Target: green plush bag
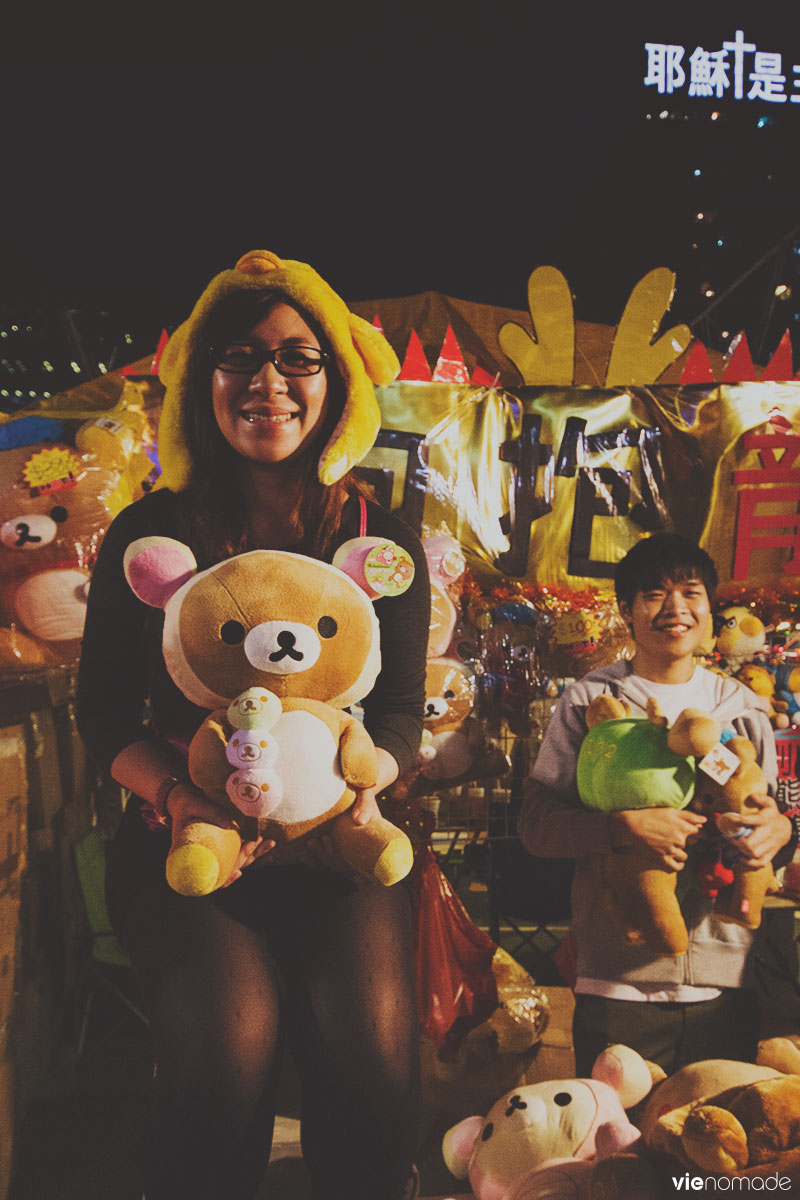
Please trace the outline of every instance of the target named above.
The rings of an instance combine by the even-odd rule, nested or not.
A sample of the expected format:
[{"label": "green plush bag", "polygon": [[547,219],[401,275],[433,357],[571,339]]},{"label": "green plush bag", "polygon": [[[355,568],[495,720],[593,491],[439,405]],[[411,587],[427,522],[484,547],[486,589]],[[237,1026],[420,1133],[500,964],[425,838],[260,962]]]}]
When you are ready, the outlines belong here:
[{"label": "green plush bag", "polygon": [[589,808],[606,812],[654,807],[684,808],[692,798],[695,779],[695,760],[675,754],[667,744],[667,731],[645,718],[624,717],[603,721],[590,729],[581,747],[577,765],[577,785],[582,802]]}]

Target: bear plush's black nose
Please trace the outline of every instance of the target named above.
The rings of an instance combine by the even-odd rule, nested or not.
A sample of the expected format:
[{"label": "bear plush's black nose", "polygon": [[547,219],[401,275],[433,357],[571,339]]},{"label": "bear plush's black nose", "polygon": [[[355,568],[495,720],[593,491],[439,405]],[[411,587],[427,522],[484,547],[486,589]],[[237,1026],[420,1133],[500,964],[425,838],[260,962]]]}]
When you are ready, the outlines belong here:
[{"label": "bear plush's black nose", "polygon": [[526,1110],[527,1104],[519,1095],[515,1095],[510,1098],[508,1108],[505,1115],[509,1117],[516,1111]]},{"label": "bear plush's black nose", "polygon": [[303,657],[303,653],[295,649],[296,641],[295,635],[290,630],[284,630],[279,633],[276,639],[280,649],[269,655],[270,662],[281,662],[284,658],[289,657],[296,661],[302,661]]},{"label": "bear plush's black nose", "polygon": [[25,522],[19,522],[15,527],[17,538],[15,544],[15,548],[19,548],[30,543],[40,543],[42,540],[41,536],[38,536],[31,533],[30,525]]}]

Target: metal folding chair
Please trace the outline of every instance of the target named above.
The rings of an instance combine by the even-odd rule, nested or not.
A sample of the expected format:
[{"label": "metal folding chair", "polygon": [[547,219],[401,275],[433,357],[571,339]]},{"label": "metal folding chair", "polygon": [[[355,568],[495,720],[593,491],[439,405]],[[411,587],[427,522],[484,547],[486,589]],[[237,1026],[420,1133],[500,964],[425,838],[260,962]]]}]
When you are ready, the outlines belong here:
[{"label": "metal folding chair", "polygon": [[78,1059],[85,1053],[90,1020],[98,988],[114,996],[125,1009],[133,1014],[146,1026],[149,1022],[139,1002],[135,979],[129,959],[121,947],[111,927],[105,900],[105,844],[99,830],[94,828],[74,846],[75,864],[87,920],[88,931],[80,946],[85,992],[80,1020],[76,1051]]}]

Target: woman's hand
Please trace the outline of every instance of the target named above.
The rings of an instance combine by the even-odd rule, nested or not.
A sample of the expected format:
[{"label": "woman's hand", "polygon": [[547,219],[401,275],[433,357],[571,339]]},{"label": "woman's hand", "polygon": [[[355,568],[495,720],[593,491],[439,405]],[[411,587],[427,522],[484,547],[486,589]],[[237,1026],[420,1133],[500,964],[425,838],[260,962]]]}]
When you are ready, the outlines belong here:
[{"label": "woman's hand", "polygon": [[[172,821],[173,831],[180,831],[188,824],[198,821],[224,828],[233,828],[233,822],[227,818],[218,806],[209,801],[202,791],[190,783],[181,782],[174,787],[168,797],[166,806]],[[220,887],[228,887],[239,878],[244,870],[262,856],[274,848],[275,842],[258,837],[250,841],[243,841],[232,871],[227,880]]]},{"label": "woman's hand", "polygon": [[731,814],[725,814],[725,831],[727,836],[737,828],[745,831],[743,836],[730,838],[736,848],[747,861],[748,868],[756,869],[770,865],[774,857],[790,840],[792,833],[792,824],[788,817],[780,813],[772,796],[752,796],[751,801],[757,804],[758,808],[742,816]]},{"label": "woman's hand", "polygon": [[647,853],[654,858],[654,865],[673,871],[681,870],[687,861],[686,845],[697,836],[705,823],[706,818],[693,812],[662,807],[649,809],[627,810],[610,814],[610,840],[615,850],[634,850]]}]

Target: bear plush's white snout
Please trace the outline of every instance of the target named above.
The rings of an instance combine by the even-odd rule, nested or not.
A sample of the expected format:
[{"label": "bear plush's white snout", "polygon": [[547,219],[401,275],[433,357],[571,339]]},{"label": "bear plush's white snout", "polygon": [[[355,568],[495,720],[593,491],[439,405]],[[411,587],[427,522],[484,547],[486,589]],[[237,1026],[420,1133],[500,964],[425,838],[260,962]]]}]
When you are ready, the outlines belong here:
[{"label": "bear plush's white snout", "polygon": [[242,647],[248,660],[256,669],[274,674],[293,674],[307,670],[317,662],[321,651],[320,637],[309,625],[285,621],[266,621],[249,630]]},{"label": "bear plush's white snout", "polygon": [[426,697],[424,713],[425,718],[430,719],[437,719],[445,716],[448,711],[448,703],[445,698],[436,696]]},{"label": "bear plush's white snout", "polygon": [[29,551],[39,549],[52,543],[58,532],[58,525],[52,517],[42,514],[32,513],[11,518],[0,526],[0,543],[8,549]]}]

